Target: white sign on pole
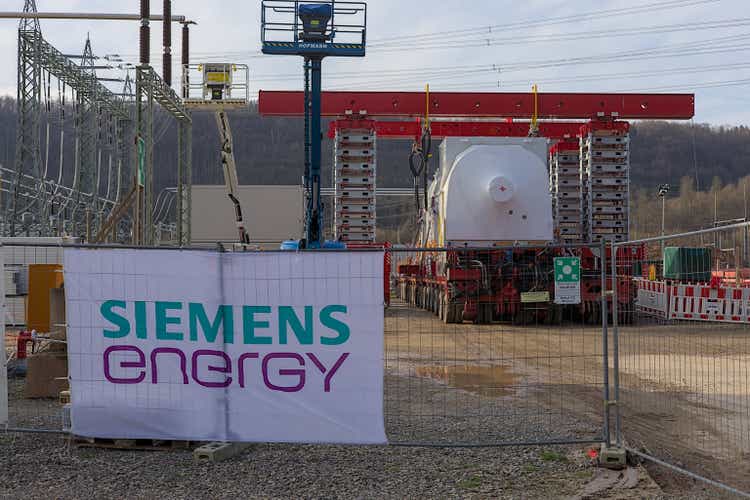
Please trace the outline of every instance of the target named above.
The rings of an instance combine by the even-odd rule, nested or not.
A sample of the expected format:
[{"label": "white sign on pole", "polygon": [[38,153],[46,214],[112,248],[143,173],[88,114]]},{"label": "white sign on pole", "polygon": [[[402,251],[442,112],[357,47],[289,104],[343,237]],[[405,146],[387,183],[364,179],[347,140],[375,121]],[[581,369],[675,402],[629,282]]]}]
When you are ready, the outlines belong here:
[{"label": "white sign on pole", "polygon": [[579,257],[555,257],[554,262],[555,288],[555,304],[581,304],[580,279],[581,269]]},{"label": "white sign on pole", "polygon": [[66,249],[64,261],[72,406],[72,433],[90,437],[263,442],[386,443],[383,415],[383,253],[220,253],[165,250],[102,250]]}]

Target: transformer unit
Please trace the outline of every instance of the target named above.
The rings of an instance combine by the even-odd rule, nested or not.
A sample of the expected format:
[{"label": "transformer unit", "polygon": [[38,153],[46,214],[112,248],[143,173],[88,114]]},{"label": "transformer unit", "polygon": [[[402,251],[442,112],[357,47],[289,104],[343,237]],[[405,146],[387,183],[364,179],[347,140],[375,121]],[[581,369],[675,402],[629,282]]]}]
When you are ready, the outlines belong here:
[{"label": "transformer unit", "polygon": [[420,222],[418,241],[421,246],[481,246],[519,243],[545,243],[553,240],[553,227],[550,195],[547,186],[547,140],[542,138],[493,138],[446,138],[440,146],[441,164],[428,191],[430,206]]}]

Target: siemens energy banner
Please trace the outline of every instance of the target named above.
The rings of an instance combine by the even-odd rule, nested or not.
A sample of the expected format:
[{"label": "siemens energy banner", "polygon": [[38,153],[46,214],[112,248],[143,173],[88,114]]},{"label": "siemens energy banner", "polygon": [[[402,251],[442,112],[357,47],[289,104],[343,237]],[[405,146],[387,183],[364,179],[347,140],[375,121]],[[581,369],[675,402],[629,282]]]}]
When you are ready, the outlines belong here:
[{"label": "siemens energy banner", "polygon": [[107,250],[65,249],[64,263],[72,405],[72,433],[86,437],[283,442],[384,443],[383,402],[383,253],[217,253],[163,250]]}]

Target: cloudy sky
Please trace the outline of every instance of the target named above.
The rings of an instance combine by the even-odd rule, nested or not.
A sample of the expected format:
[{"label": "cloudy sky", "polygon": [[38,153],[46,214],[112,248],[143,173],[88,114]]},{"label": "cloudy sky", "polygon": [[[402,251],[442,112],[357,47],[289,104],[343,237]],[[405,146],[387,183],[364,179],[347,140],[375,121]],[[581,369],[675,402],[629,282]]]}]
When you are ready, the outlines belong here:
[{"label": "cloudy sky", "polygon": [[[333,90],[421,90],[427,82],[434,91],[525,91],[538,82],[541,91],[590,92],[646,91],[663,92],[696,92],[696,121],[714,124],[750,124],[750,7],[747,0],[506,0],[369,0],[368,5],[368,56],[363,59],[330,59],[325,62],[324,87]],[[199,23],[191,31],[193,61],[245,62],[250,66],[253,93],[260,89],[300,89],[302,84],[301,58],[260,55],[260,0],[173,0],[173,13],[183,14]],[[80,54],[89,33],[96,55],[118,54],[126,63],[137,61],[138,22],[105,22],[41,21],[44,37],[64,53]],[[117,12],[138,13],[138,0],[37,0],[39,11]],[[0,62],[3,68],[16,68],[16,21],[0,20]],[[15,95],[15,70],[0,73],[0,94]],[[152,62],[160,62],[161,27],[155,24],[152,33]],[[24,0],[2,0],[1,10],[21,10]],[[100,71],[101,77],[120,77],[122,69]],[[179,53],[179,31],[174,28],[174,52]],[[161,1],[152,0],[153,14],[160,13]]]}]

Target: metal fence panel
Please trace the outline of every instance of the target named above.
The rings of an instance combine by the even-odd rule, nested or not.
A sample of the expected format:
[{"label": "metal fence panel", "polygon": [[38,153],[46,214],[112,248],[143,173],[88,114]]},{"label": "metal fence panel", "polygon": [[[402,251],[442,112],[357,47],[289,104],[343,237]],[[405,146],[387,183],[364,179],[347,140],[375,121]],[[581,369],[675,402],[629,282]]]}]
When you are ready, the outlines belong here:
[{"label": "metal fence panel", "polygon": [[[589,249],[574,247],[471,249],[444,250],[392,250],[391,306],[386,311],[385,335],[386,369],[386,427],[392,443],[415,443],[433,445],[502,445],[518,443],[554,443],[601,442],[604,438],[604,395],[606,376],[603,348],[601,299],[601,259]],[[567,306],[554,304],[554,256],[579,256],[583,263],[582,304]]]},{"label": "metal fence panel", "polygon": [[743,278],[750,267],[750,262],[743,262],[740,244],[745,225],[653,239],[629,244],[640,249],[635,253],[623,252],[623,246],[616,246],[620,256],[616,263],[616,273],[634,275],[624,292],[636,298],[617,313],[614,339],[619,352],[616,360],[615,397],[618,401],[617,440],[642,456],[726,485],[732,489],[750,492],[750,478],[746,462],[750,445],[750,324],[747,313],[750,307],[750,279]]},{"label": "metal fence panel", "polygon": [[[607,345],[602,322],[607,317],[606,302],[602,302],[602,285],[611,286],[604,277],[603,249],[577,246],[474,249],[386,250],[385,263],[389,279],[384,291],[385,315],[385,414],[387,434],[391,444],[441,446],[489,446],[519,444],[596,443],[605,441],[608,429],[604,402],[608,399]],[[28,379],[10,377],[10,428],[41,432],[62,430],[64,409],[58,399],[26,399]],[[554,257],[577,256],[581,264],[581,304],[555,305]],[[37,263],[62,263],[62,246],[25,245],[17,246],[5,243],[4,255],[12,254],[11,264],[19,267]],[[19,335],[28,328],[23,324],[13,326],[7,317],[6,353],[16,356]],[[28,349],[36,352],[55,349],[46,332],[40,332]]]}]

